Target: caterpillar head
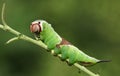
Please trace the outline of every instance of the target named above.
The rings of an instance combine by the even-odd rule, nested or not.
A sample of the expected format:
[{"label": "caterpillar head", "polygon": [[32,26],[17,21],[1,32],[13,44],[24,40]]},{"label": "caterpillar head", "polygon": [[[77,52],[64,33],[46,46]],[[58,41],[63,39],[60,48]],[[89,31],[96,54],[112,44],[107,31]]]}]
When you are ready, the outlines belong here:
[{"label": "caterpillar head", "polygon": [[43,27],[42,23],[46,21],[40,20],[35,20],[37,21],[33,21],[30,26],[30,30],[31,32],[37,34],[41,34],[39,33],[43,31]]}]

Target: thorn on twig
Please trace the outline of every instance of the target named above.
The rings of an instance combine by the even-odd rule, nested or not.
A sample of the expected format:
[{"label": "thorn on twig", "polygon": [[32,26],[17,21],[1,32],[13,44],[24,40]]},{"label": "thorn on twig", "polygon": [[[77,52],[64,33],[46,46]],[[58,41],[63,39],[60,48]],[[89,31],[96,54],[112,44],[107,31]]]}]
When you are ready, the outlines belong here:
[{"label": "thorn on twig", "polygon": [[78,69],[78,73],[81,73],[81,71],[82,70]]}]

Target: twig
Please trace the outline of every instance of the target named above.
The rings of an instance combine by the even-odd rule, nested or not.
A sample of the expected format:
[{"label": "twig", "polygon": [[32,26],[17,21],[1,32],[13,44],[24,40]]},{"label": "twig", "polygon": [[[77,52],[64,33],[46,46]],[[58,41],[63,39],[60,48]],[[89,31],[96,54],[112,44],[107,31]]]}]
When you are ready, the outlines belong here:
[{"label": "twig", "polygon": [[8,44],[14,41],[19,39],[19,37],[14,37],[10,39],[5,43]]},{"label": "twig", "polygon": [[75,66],[81,70],[85,72],[91,76],[101,76],[99,74],[95,74],[83,66],[80,65],[76,63],[73,65]]},{"label": "twig", "polygon": [[[33,43],[47,50],[48,50],[47,46],[41,41],[38,41],[27,36],[13,29],[7,25],[4,19],[4,14],[5,4],[4,2],[2,9],[2,13],[1,17],[2,19],[3,25],[0,24],[0,28],[15,35],[17,36],[7,41],[7,43],[9,43],[16,40],[21,40],[19,39],[23,40]],[[83,66],[82,66],[77,63],[75,63],[74,66],[88,74],[88,75],[93,76],[99,76],[99,75],[92,72]],[[52,51],[51,54],[53,54]],[[60,57],[60,55],[57,56]]]}]

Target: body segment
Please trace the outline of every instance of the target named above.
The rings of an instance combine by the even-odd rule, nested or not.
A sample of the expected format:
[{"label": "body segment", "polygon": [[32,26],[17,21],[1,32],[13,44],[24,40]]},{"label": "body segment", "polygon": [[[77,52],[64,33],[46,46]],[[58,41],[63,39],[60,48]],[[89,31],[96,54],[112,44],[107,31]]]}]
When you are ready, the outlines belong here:
[{"label": "body segment", "polygon": [[55,48],[57,44],[59,44],[61,41],[62,40],[60,36],[55,32],[54,33],[54,29],[50,27],[52,26],[51,25],[47,23],[42,22],[44,23],[42,24],[44,29],[41,33],[40,36],[41,40],[47,45],[49,50],[51,50]]}]

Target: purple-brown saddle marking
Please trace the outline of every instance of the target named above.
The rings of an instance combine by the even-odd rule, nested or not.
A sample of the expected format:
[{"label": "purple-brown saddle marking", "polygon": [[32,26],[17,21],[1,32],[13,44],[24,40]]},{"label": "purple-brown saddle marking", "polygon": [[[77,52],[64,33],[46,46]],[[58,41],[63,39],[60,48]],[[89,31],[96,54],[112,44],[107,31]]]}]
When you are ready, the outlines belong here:
[{"label": "purple-brown saddle marking", "polygon": [[58,47],[59,49],[60,45],[71,45],[71,43],[65,39],[63,37],[61,43],[56,45],[56,47]]}]

